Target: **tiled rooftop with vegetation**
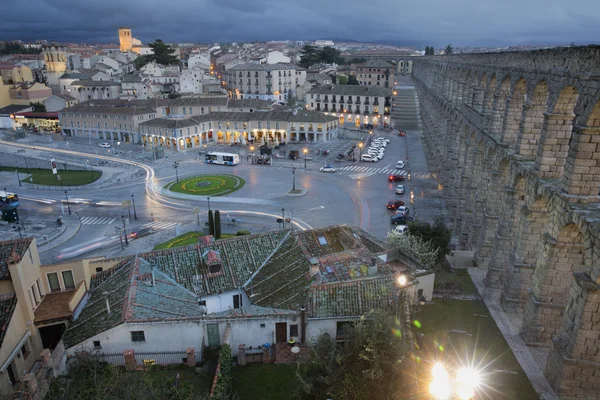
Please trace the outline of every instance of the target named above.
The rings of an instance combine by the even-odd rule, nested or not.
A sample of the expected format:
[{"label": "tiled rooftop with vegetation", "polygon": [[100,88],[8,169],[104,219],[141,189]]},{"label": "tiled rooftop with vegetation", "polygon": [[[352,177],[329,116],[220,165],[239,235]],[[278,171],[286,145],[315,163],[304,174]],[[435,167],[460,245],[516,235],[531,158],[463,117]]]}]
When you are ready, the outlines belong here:
[{"label": "tiled rooftop with vegetation", "polygon": [[9,326],[9,324],[16,306],[17,304],[17,296],[13,293],[9,293],[0,295],[0,347],[2,344],[5,336]]},{"label": "tiled rooftop with vegetation", "polygon": [[3,241],[0,242],[0,280],[6,280],[10,279],[10,275],[8,267],[9,262],[19,262],[24,255],[32,241],[32,238],[22,238],[24,239],[19,239]]},{"label": "tiled rooftop with vegetation", "polygon": [[320,256],[338,253],[346,250],[357,249],[360,247],[360,243],[350,227],[341,225],[337,225],[320,229],[316,229],[304,231],[298,233],[301,243],[305,248],[310,256]]},{"label": "tiled rooftop with vegetation", "polygon": [[[322,283],[351,280],[368,276],[371,263],[371,257],[361,255],[356,252],[344,252],[321,257],[319,259],[319,269]],[[380,272],[383,263],[377,258],[378,266]]]}]

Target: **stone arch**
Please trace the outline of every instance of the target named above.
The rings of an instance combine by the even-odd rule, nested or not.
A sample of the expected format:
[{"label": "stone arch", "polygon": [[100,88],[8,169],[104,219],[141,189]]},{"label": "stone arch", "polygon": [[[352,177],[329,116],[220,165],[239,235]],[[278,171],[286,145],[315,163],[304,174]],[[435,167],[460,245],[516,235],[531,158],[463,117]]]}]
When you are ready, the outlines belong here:
[{"label": "stone arch", "polygon": [[494,101],[494,95],[497,83],[497,77],[495,73],[490,76],[489,82],[488,80],[485,88],[485,92],[483,102],[483,112],[487,114],[492,112],[493,105]]},{"label": "stone arch", "polygon": [[[536,172],[540,178],[562,178],[567,158],[567,152],[563,150],[568,148],[573,128],[573,121],[575,117],[574,111],[579,95],[578,89],[574,86],[564,86],[557,96],[552,91],[550,97],[551,104],[548,112],[544,114],[544,121],[542,127],[539,144],[536,155],[535,166]],[[568,187],[571,183],[565,182]]]},{"label": "stone arch", "polygon": [[507,73],[498,85],[494,94],[494,100],[492,110],[492,115],[490,127],[490,132],[498,137],[501,137],[506,108],[506,101],[510,93],[510,88],[511,76]]},{"label": "stone arch", "polygon": [[483,219],[483,210],[485,203],[486,193],[483,185],[487,183],[488,179],[488,172],[485,164],[487,149],[486,141],[482,135],[477,135],[477,143],[475,147],[475,154],[471,174],[471,183],[468,188],[468,192],[465,211],[466,215],[464,221],[468,230],[465,236],[461,234],[461,238],[466,241],[467,247],[471,250],[476,250],[479,245],[479,235],[482,229]]},{"label": "stone arch", "polygon": [[560,217],[556,214],[562,211],[557,209],[554,213],[554,219],[548,232],[543,235],[544,243],[537,261],[533,278],[533,287],[530,298],[525,308],[523,327],[524,338],[529,344],[550,345],[553,336],[559,333],[567,300],[573,279],[573,273],[585,272],[585,252],[583,236],[578,226],[571,221],[560,221]]},{"label": "stone arch", "polygon": [[562,183],[563,190],[571,195],[586,196],[596,196],[599,194],[600,180],[600,174],[597,173],[600,162],[595,158],[598,153],[598,138],[600,134],[600,100],[592,108],[586,122],[586,126],[576,126],[569,141],[569,152],[566,161]]},{"label": "stone arch", "polygon": [[544,119],[544,114],[548,108],[547,104],[549,95],[548,86],[546,80],[541,80],[528,90],[525,103],[523,106],[523,111],[519,131],[517,138],[516,153],[525,157],[535,157],[542,130],[542,123]]},{"label": "stone arch", "polygon": [[502,129],[502,142],[508,144],[510,148],[515,148],[520,125],[523,112],[523,104],[524,104],[527,92],[527,81],[521,76],[514,84],[510,90],[510,94],[507,100],[506,109]]}]

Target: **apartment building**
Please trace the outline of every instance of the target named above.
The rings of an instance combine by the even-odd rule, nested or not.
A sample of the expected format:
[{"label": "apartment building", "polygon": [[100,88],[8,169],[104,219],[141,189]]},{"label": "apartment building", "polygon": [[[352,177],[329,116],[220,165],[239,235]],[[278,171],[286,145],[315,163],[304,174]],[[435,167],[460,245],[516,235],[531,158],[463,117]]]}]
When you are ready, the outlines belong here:
[{"label": "apartment building", "polygon": [[367,86],[380,86],[386,88],[393,88],[394,84],[394,79],[396,70],[395,66],[386,61],[380,60],[373,60],[356,66],[356,76],[360,85]]},{"label": "apartment building", "polygon": [[338,118],[332,115],[307,110],[291,111],[249,112],[232,111],[228,112],[213,112],[203,115],[197,115],[185,118],[175,118],[171,117],[157,118],[140,124],[142,141],[147,146],[156,146],[177,151],[194,148],[201,148],[209,142],[234,143],[244,144],[248,141],[256,141],[260,143],[283,142],[322,142],[331,140],[337,137],[338,129]]},{"label": "apartment building", "polygon": [[323,85],[312,89],[306,94],[306,109],[322,112],[329,113],[339,117],[340,124],[348,123],[357,126],[364,124],[369,124],[386,127],[390,125],[391,108],[392,100],[392,90],[379,86],[339,85]]},{"label": "apartment building", "polygon": [[289,96],[296,99],[297,88],[303,85],[306,79],[306,70],[293,64],[240,64],[233,67],[226,71],[226,75],[224,81],[230,97],[240,99],[256,98],[266,100],[273,100],[283,102],[288,100]]}]

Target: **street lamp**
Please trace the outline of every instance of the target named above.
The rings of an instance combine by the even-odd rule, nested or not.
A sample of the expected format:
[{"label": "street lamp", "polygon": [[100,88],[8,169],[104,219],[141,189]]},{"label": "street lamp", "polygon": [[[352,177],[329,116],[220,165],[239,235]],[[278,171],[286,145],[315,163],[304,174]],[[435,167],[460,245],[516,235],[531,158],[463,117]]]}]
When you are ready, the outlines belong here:
[{"label": "street lamp", "polygon": [[282,208],[282,228],[285,229],[285,210],[286,209]]},{"label": "street lamp", "polygon": [[307,163],[307,157],[308,149],[306,148],[303,149],[304,159],[304,166],[305,170],[307,166],[306,161]]},{"label": "street lamp", "polygon": [[210,205],[210,197],[207,197],[208,207],[209,212],[211,210]]},{"label": "street lamp", "polygon": [[363,146],[364,146],[362,142],[361,141],[358,145],[360,151],[359,160],[360,160],[362,156]]},{"label": "street lamp", "polygon": [[179,164],[178,162],[174,162],[173,164],[173,168],[174,168],[176,173],[176,177],[177,183],[179,183],[178,170]]},{"label": "street lamp", "polygon": [[294,191],[295,193],[296,188],[295,184],[296,182],[295,178],[296,168],[294,167],[292,167],[293,181],[293,186],[292,191]]},{"label": "street lamp", "polygon": [[137,220],[137,216],[135,204],[134,196],[132,193],[131,197],[133,206],[134,214],[134,219]]},{"label": "street lamp", "polygon": [[250,150],[252,151],[252,155],[254,156],[254,148],[255,150],[254,146],[250,146]]},{"label": "street lamp", "polygon": [[65,190],[64,193],[65,193],[66,201],[68,209],[68,214],[71,215],[70,203],[69,202],[67,190]]},{"label": "street lamp", "polygon": [[128,241],[126,228],[125,219],[123,215],[121,216],[123,225],[123,229],[125,240],[125,244],[128,245]]},{"label": "street lamp", "polygon": [[19,185],[19,186],[23,186],[22,185],[19,174],[18,169],[18,168],[17,166],[16,171],[17,177]]}]

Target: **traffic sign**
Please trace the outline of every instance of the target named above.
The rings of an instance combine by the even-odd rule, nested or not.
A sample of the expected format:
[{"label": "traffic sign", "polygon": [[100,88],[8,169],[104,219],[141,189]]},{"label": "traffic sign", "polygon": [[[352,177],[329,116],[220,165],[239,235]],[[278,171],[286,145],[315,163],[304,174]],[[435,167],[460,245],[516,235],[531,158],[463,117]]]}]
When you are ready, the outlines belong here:
[{"label": "traffic sign", "polygon": [[129,200],[124,200],[126,201],[122,201],[122,204],[123,208],[129,208],[131,205],[131,201]]},{"label": "traffic sign", "polygon": [[195,207],[193,210],[194,215],[195,214],[199,214],[200,213],[200,209],[199,207]]}]

